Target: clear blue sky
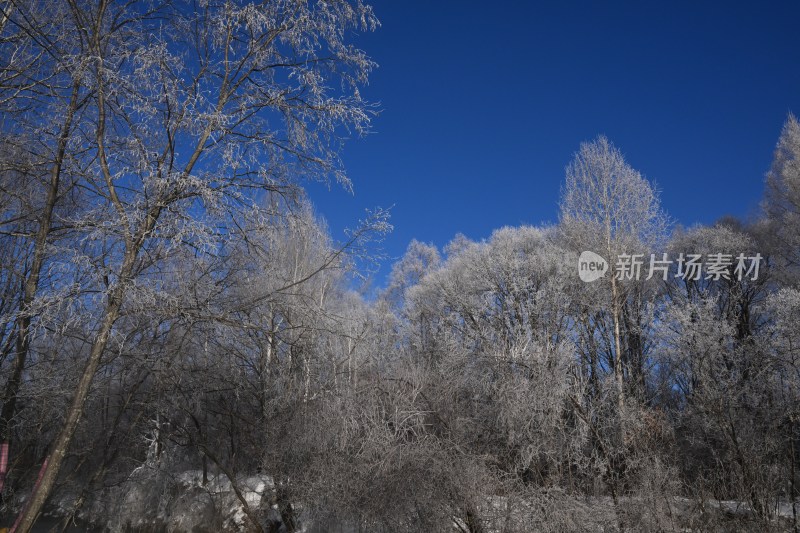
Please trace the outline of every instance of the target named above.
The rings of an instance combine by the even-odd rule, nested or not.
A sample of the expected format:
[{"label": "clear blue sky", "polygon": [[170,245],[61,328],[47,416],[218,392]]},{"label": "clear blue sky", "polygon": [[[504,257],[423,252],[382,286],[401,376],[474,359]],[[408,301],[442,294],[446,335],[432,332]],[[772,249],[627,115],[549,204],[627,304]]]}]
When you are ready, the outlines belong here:
[{"label": "clear blue sky", "polygon": [[383,26],[373,34],[358,36],[355,42],[380,64],[363,94],[383,107],[369,138],[348,142],[343,158],[356,189],[351,196],[339,188],[309,187],[312,199],[337,240],[369,207],[394,205],[391,218],[395,229],[382,246],[390,257],[375,278],[381,285],[394,259],[402,255],[411,238],[444,246],[458,231],[477,241],[503,225],[555,223],[564,169],[581,142],[605,133],[624,153],[629,163],[661,188],[663,208],[680,224],[709,223],[726,214],[747,217],[756,211],[774,146],[788,111],[800,115],[800,2],[555,2],[539,5],[527,2],[419,1],[378,0],[372,3]]}]

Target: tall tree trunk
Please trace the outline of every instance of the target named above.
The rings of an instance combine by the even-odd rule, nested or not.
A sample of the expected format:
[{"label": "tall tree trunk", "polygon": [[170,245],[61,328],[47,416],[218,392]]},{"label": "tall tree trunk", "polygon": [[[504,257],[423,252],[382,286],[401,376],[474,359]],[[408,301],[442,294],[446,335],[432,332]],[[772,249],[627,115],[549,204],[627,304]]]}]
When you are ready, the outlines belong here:
[{"label": "tall tree trunk", "polygon": [[30,345],[29,331],[31,320],[30,307],[37,293],[42,268],[46,255],[46,248],[52,225],[53,213],[57,202],[62,168],[67,144],[75,112],[78,106],[78,98],[80,85],[77,81],[73,87],[63,127],[58,139],[55,159],[51,171],[44,208],[39,219],[39,224],[34,243],[33,260],[23,288],[23,295],[16,327],[16,353],[11,372],[4,391],[2,412],[0,412],[0,456],[6,460],[0,460],[0,494],[3,490],[10,458],[11,430],[13,420],[16,415],[17,399]]},{"label": "tall tree trunk", "polygon": [[93,379],[96,373],[115,322],[119,316],[122,300],[135,262],[136,254],[129,250],[124,260],[120,279],[111,292],[101,321],[101,325],[95,337],[88,360],[76,389],[72,402],[68,410],[62,427],[52,446],[50,454],[45,460],[42,470],[40,481],[34,489],[18,521],[12,529],[12,533],[28,533],[42,509],[55,483],[62,464],[84,411],[85,402],[88,397]]},{"label": "tall tree trunk", "polygon": [[611,281],[612,293],[612,314],[614,329],[614,341],[615,345],[614,364],[614,373],[617,391],[617,401],[620,414],[624,408],[625,399],[624,396],[624,381],[622,361],[620,318],[619,288],[615,277],[612,273]]}]

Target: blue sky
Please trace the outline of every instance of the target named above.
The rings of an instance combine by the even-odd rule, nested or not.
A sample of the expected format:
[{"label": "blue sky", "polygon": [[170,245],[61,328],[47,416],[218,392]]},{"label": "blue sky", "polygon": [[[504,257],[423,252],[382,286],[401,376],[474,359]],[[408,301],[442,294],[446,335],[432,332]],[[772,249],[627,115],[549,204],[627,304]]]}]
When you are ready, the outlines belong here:
[{"label": "blue sky", "polygon": [[355,42],[380,64],[363,94],[382,106],[369,137],[349,142],[342,157],[355,187],[353,196],[337,187],[309,186],[317,211],[329,222],[334,238],[342,239],[343,228],[354,225],[367,208],[392,206],[393,233],[382,244],[389,258],[375,277],[379,285],[412,238],[442,246],[459,232],[479,241],[504,225],[539,224],[557,221],[559,195],[564,169],[581,142],[605,133],[623,152],[631,165],[660,187],[663,208],[680,224],[709,223],[726,214],[745,217],[755,214],[773,149],[788,112],[800,113],[800,2],[752,3],[722,2],[557,2],[539,5],[527,2],[421,1],[378,0],[372,3],[383,26],[374,33],[355,37]]}]

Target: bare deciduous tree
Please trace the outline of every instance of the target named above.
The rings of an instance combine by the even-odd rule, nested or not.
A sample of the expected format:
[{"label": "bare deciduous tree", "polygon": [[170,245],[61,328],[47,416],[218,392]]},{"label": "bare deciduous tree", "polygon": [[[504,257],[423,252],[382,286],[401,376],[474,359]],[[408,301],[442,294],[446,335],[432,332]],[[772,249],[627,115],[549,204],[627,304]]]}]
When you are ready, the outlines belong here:
[{"label": "bare deciduous tree", "polygon": [[[77,141],[82,148],[70,152],[69,157],[85,163],[77,165],[84,204],[64,222],[77,230],[75,242],[88,243],[74,257],[92,268],[104,298],[88,358],[61,430],[44,465],[42,475],[18,524],[19,531],[28,531],[51,490],[82,415],[90,387],[121,312],[127,306],[143,305],[152,266],[182,245],[211,251],[225,232],[218,229],[254,207],[259,190],[290,194],[299,177],[336,180],[349,185],[337,158],[339,133],[343,127],[362,132],[368,127],[371,109],[357,91],[374,65],[363,52],[345,42],[349,29],[372,29],[378,24],[370,8],[359,2],[253,4],[248,2],[192,5],[180,3],[136,4],[101,1],[95,5],[72,3],[48,26],[40,26],[37,3],[24,4],[8,14],[9,23],[21,29],[22,48],[48,41],[49,33],[70,38],[67,47],[48,47],[40,53],[53,56],[52,67],[42,75],[51,77],[66,64],[74,82],[57,147],[54,170],[66,151],[72,117],[80,104],[87,105]],[[56,195],[39,213],[41,241],[46,240],[48,210]],[[52,96],[43,91],[44,105]]]},{"label": "bare deciduous tree", "polygon": [[625,403],[622,330],[623,308],[628,292],[625,283],[615,275],[613,268],[620,254],[644,253],[653,244],[663,237],[665,220],[660,208],[658,197],[651,185],[635,170],[626,163],[622,154],[609,140],[602,136],[593,142],[583,143],[566,170],[566,181],[562,191],[561,210],[561,221],[570,242],[583,250],[602,252],[611,269],[607,277],[610,288],[610,304],[613,327],[614,356],[613,371],[617,384],[618,404],[621,410]]}]

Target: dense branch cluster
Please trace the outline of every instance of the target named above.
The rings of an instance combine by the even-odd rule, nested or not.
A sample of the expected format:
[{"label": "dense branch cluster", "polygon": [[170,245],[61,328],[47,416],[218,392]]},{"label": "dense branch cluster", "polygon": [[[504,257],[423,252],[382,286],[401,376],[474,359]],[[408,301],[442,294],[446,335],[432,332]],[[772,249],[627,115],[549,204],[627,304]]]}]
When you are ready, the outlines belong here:
[{"label": "dense branch cluster", "polygon": [[[508,531],[797,531],[800,467],[800,125],[789,116],[766,181],[762,218],[746,223],[729,218],[707,227],[671,228],[651,185],[604,136],[581,145],[566,171],[559,222],[553,226],[502,228],[480,243],[458,235],[443,250],[415,241],[392,269],[386,287],[368,298],[354,289],[359,268],[389,227],[385,211],[370,213],[342,244],[334,242],[303,193],[303,180],[329,180],[351,186],[338,158],[343,138],[367,131],[375,109],[358,93],[375,64],[347,39],[379,25],[370,7],[356,1],[51,2],[11,0],[0,10],[0,437],[2,512],[26,532],[42,511],[93,522],[114,531]],[[763,256],[760,275],[686,278],[672,265],[664,277],[630,279],[613,275],[617,255]],[[586,249],[604,256],[613,269],[591,284],[578,278],[578,257]]]}]

